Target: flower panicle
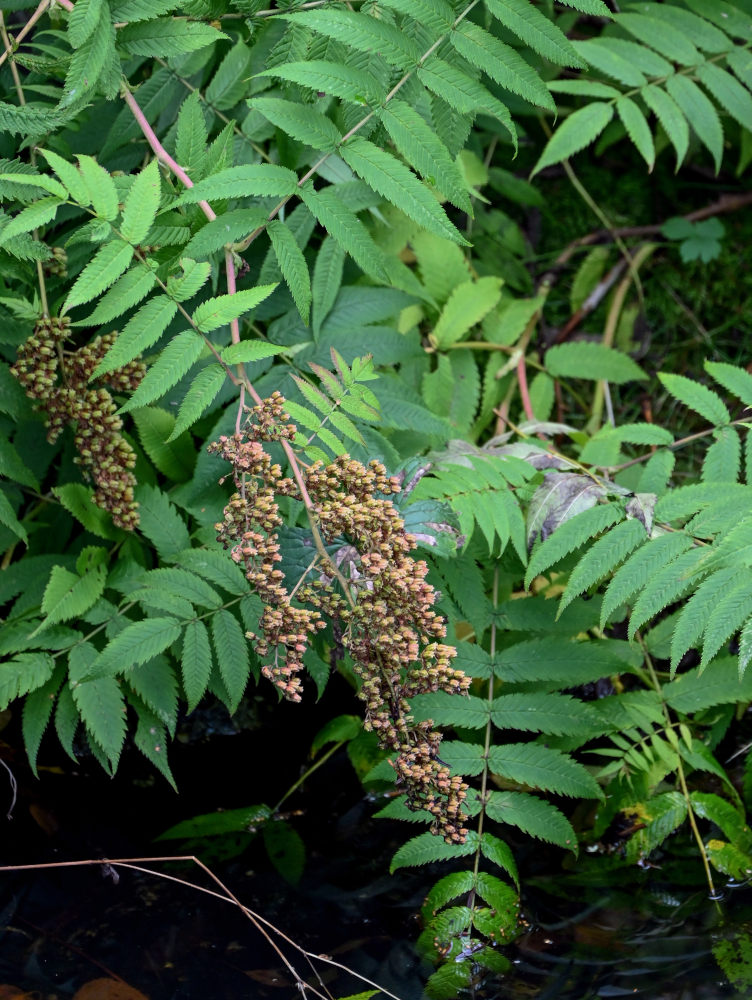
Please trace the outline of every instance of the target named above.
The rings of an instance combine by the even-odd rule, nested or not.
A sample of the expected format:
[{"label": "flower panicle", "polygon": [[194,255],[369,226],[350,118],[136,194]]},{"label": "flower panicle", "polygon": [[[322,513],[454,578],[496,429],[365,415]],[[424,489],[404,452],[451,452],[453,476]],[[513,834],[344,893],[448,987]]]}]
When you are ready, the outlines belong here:
[{"label": "flower panicle", "polygon": [[[252,409],[242,431],[212,443],[208,448],[231,464],[235,489],[216,528],[221,541],[263,602],[258,634],[247,633],[263,663],[262,672],[289,700],[301,701],[303,660],[310,638],[333,621],[361,682],[359,697],[365,702],[365,728],[376,732],[381,746],[391,752],[397,783],[405,791],[410,809],[425,809],[432,817],[431,830],[451,843],[463,843],[467,833],[463,808],[468,786],[439,759],[440,735],[429,720],[416,723],[410,713],[409,699],[424,692],[466,693],[471,681],[451,664],[457,650],[441,641],[446,635],[446,623],[433,606],[437,595],[427,580],[427,564],[409,555],[415,544],[391,498],[400,491],[400,479],[388,476],[382,463],[374,460],[365,465],[343,453],[328,464],[318,461],[300,471],[310,505],[309,514],[331,556],[314,561],[292,591],[288,590],[280,550],[279,531],[283,524],[277,497],[303,498],[296,482],[285,476],[263,446],[267,442],[293,440],[296,429],[285,412],[283,397],[277,392]],[[349,578],[342,575],[345,562],[349,565]]]}]

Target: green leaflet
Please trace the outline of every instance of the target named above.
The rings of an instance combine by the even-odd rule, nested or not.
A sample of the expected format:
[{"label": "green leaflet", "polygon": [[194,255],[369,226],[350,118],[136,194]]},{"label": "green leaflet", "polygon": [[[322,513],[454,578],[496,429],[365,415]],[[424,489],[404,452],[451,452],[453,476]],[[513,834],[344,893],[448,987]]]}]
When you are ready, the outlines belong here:
[{"label": "green leaflet", "polygon": [[342,145],[340,153],[350,167],[367,183],[423,228],[440,236],[446,237],[461,245],[469,244],[449,221],[436,200],[412,172],[393,156],[368,140],[355,136]]},{"label": "green leaflet", "polygon": [[225,369],[220,364],[210,364],[199,372],[193,380],[181,403],[176,422],[171,434],[166,439],[167,443],[171,442],[177,438],[193,424],[211,405],[222,387],[226,377]]},{"label": "green leaflet", "polygon": [[396,11],[407,16],[428,29],[436,37],[445,33],[453,24],[455,16],[450,5],[444,0],[386,0],[382,6]]},{"label": "green leaflet", "polygon": [[738,570],[734,567],[722,569],[712,574],[700,583],[695,592],[682,609],[676,622],[671,643],[671,663],[672,677],[679,662],[686,652],[699,641],[708,624],[709,612],[715,608],[720,598],[738,576]]},{"label": "green leaflet", "polygon": [[714,793],[693,792],[689,795],[692,807],[696,814],[715,823],[724,833],[726,837],[748,852],[752,846],[752,839],[749,826],[744,822],[744,813]]},{"label": "green leaflet", "polygon": [[500,696],[494,699],[491,708],[491,719],[497,727],[533,732],[542,732],[559,735],[577,735],[588,721],[595,721],[586,704],[567,695],[531,693],[516,693]]},{"label": "green leaflet", "polygon": [[[540,625],[542,636],[519,642],[496,654],[490,666],[495,676],[508,683],[545,682],[539,687],[570,687],[576,684],[586,684],[604,677],[629,670],[634,664],[626,648],[613,641],[566,641],[562,635],[551,635],[555,630],[555,622]],[[481,671],[474,669],[474,676],[481,676]],[[524,622],[515,623],[518,628],[524,627]]]},{"label": "green leaflet", "polygon": [[686,155],[689,145],[689,126],[680,107],[672,97],[662,89],[654,84],[641,89],[641,95],[646,104],[655,114],[675,149],[677,158],[676,170],[678,170]]},{"label": "green leaflet", "polygon": [[0,231],[0,247],[18,235],[32,232],[35,228],[45,226],[55,218],[58,208],[63,202],[57,197],[54,196],[38,200],[22,210]]},{"label": "green leaflet", "polygon": [[[78,104],[82,98],[90,98],[96,90],[101,77],[117,59],[115,49],[115,30],[110,18],[109,4],[105,0],[101,0],[95,5],[98,9],[96,15],[92,10],[91,31],[86,28],[87,36],[79,43],[71,42],[74,51],[65,79],[63,95],[60,105],[61,109]],[[111,83],[105,78],[105,91],[111,97]]]},{"label": "green leaflet", "polygon": [[594,506],[560,523],[550,535],[533,550],[525,575],[525,586],[529,588],[531,581],[585,542],[623,519],[624,513],[620,505],[614,504]]},{"label": "green leaflet", "polygon": [[177,639],[181,631],[179,623],[174,618],[164,617],[156,617],[131,623],[112,640],[92,663],[84,668],[79,680],[109,678],[146,662],[163,651]]},{"label": "green leaflet", "polygon": [[115,342],[96,369],[93,377],[99,377],[125,365],[140,356],[142,352],[155,343],[162,335],[176,314],[178,307],[177,303],[162,295],[156,295],[142,306],[128,322],[118,336]]},{"label": "green leaflet", "polygon": [[4,476],[9,479],[27,486],[36,491],[40,491],[40,485],[37,478],[24,462],[17,450],[4,433],[0,432],[0,476]]},{"label": "green leaflet", "polygon": [[316,92],[322,92],[363,107],[380,104],[384,98],[385,92],[376,78],[369,73],[362,70],[356,70],[347,65],[321,60],[308,60],[304,62],[295,62],[265,70],[258,76],[273,76],[305,86]]},{"label": "green leaflet", "polygon": [[597,37],[583,41],[575,41],[573,45],[578,54],[600,72],[629,87],[644,87],[648,81],[634,59],[630,59],[630,50],[625,51],[621,46],[612,44],[616,39],[606,39]]},{"label": "green leaflet", "polygon": [[493,745],[489,753],[489,767],[492,772],[517,783],[571,797],[602,798],[603,794],[596,781],[584,767],[562,752],[534,743]]},{"label": "green leaflet", "polygon": [[740,680],[736,657],[723,657],[714,661],[703,671],[697,668],[682,674],[663,688],[663,693],[668,705],[676,711],[686,715],[692,714],[714,705],[749,701],[752,697],[752,672],[747,672]]},{"label": "green leaflet", "polygon": [[526,793],[491,791],[486,808],[487,814],[498,822],[516,826],[531,836],[552,843],[577,854],[577,837],[565,816],[554,805]]},{"label": "green leaflet", "polygon": [[257,164],[227,167],[198,182],[182,194],[172,203],[173,207],[205,201],[245,198],[249,197],[288,196],[296,193],[297,177],[293,171],[275,164],[262,163]]},{"label": "green leaflet", "polygon": [[430,918],[439,909],[458,897],[465,895],[473,888],[475,880],[472,871],[457,871],[440,878],[431,889],[426,897],[422,910],[425,919]]},{"label": "green leaflet", "polygon": [[565,377],[600,379],[618,384],[633,380],[642,380],[647,377],[641,368],[627,355],[601,344],[579,341],[552,347],[545,355],[546,369],[556,377]]},{"label": "green leaflet", "polygon": [[714,432],[714,442],[708,449],[702,467],[702,479],[707,482],[722,483],[720,482],[736,483],[739,477],[741,465],[741,441],[738,433],[734,428],[726,426],[718,429]]},{"label": "green leaflet", "polygon": [[183,551],[175,557],[175,561],[180,566],[221,587],[234,595],[247,594],[249,586],[239,566],[230,559],[226,553],[212,549],[192,548]]},{"label": "green leaflet", "polygon": [[300,142],[325,152],[333,152],[339,144],[342,137],[339,130],[330,119],[312,107],[276,98],[261,97],[249,100],[249,106],[262,114],[277,127]]},{"label": "green leaflet", "polygon": [[712,155],[717,173],[719,171],[723,153],[723,132],[719,116],[712,104],[699,87],[685,76],[677,74],[666,80],[666,89],[691,124],[699,139]]},{"label": "green leaflet", "polygon": [[146,586],[152,586],[183,597],[200,606],[214,610],[221,606],[222,600],[219,594],[202,579],[193,572],[178,568],[159,568],[148,572],[139,579]]},{"label": "green leaflet", "polygon": [[156,217],[160,201],[160,177],[158,160],[154,159],[135,179],[125,202],[120,227],[120,233],[125,240],[134,245],[142,243],[147,235]]},{"label": "green leaflet", "polygon": [[118,537],[121,530],[113,526],[110,515],[93,503],[90,489],[80,483],[73,483],[53,488],[53,493],[65,509],[82,524],[87,531],[99,537],[111,540]]},{"label": "green leaflet", "polygon": [[655,149],[652,135],[644,115],[636,103],[628,97],[622,96],[616,102],[617,112],[632,141],[645,160],[651,171],[655,160]]},{"label": "green leaflet", "polygon": [[380,110],[380,118],[399,152],[414,170],[458,208],[470,212],[471,205],[460,170],[444,145],[422,116],[408,104],[395,98]]},{"label": "green leaflet", "polygon": [[264,227],[268,220],[268,212],[259,208],[243,208],[224,213],[200,228],[186,245],[184,251],[187,257],[204,258],[230,244],[239,242],[255,230]]},{"label": "green leaflet", "polygon": [[409,68],[418,62],[421,52],[410,37],[386,21],[343,9],[321,9],[282,14],[283,18],[295,24],[301,24],[364,53],[376,52],[391,65],[401,69]]},{"label": "green leaflet", "polygon": [[193,91],[185,98],[178,114],[176,142],[176,157],[178,161],[194,180],[201,176],[205,160],[208,135],[204,114],[198,91]]},{"label": "green leaflet", "polygon": [[697,74],[700,81],[718,102],[743,128],[752,129],[752,95],[731,75],[712,63],[705,63],[698,68]]},{"label": "green leaflet", "polygon": [[126,716],[123,696],[117,681],[112,677],[103,677],[100,679],[76,683],[72,689],[73,700],[88,733],[103,753],[109,762],[111,773],[116,769],[125,737],[126,727]]},{"label": "green leaflet", "polygon": [[439,349],[445,349],[460,340],[496,306],[501,296],[502,279],[488,276],[476,280],[464,282],[454,288],[433,330],[433,337]]},{"label": "green leaflet", "polygon": [[453,108],[466,115],[484,113],[496,118],[502,123],[509,133],[516,152],[517,146],[516,130],[508,110],[504,104],[498,100],[479,82],[436,56],[432,54],[418,70],[418,77],[425,86]]},{"label": "green leaflet", "polygon": [[570,157],[593,142],[613,118],[613,105],[600,102],[592,102],[569,115],[556,130],[537,162],[532,172],[533,176],[546,167]]},{"label": "green leaflet", "polygon": [[647,583],[634,604],[629,622],[629,638],[633,637],[636,631],[671,603],[683,595],[699,577],[702,571],[698,568],[703,556],[702,550],[692,549],[678,555],[674,561],[658,570]]},{"label": "green leaflet", "polygon": [[284,353],[287,349],[261,340],[244,340],[237,343],[233,343],[221,351],[221,358],[228,364],[241,364],[253,362]]},{"label": "green leaflet", "polygon": [[235,711],[245,691],[250,673],[248,641],[240,624],[235,616],[229,610],[221,609],[211,617],[212,642],[219,670],[230,700],[230,713]]},{"label": "green leaflet", "polygon": [[752,596],[745,581],[729,589],[711,609],[705,630],[702,657],[700,669],[704,669],[728,641],[742,626],[752,613]]},{"label": "green leaflet", "polygon": [[170,340],[155,362],[150,365],[139,386],[118,412],[123,413],[144,407],[160,398],[187,373],[199,358],[204,348],[201,338],[191,329],[182,332]]},{"label": "green leaflet", "polygon": [[502,87],[547,110],[554,111],[555,106],[548,90],[538,75],[516,50],[500,41],[494,36],[468,20],[464,20],[450,36],[451,42],[460,54],[476,67],[482,70]]},{"label": "green leaflet", "polygon": [[179,262],[182,273],[169,276],[167,283],[167,293],[173,301],[180,302],[187,301],[197,293],[208,279],[211,273],[211,265],[207,262],[198,262],[186,256],[180,258]]},{"label": "green leaflet", "polygon": [[133,419],[136,425],[142,446],[156,468],[171,480],[181,482],[190,478],[196,459],[195,448],[189,437],[176,430],[176,420],[173,414],[158,406],[141,408],[133,412]]},{"label": "green leaflet", "polygon": [[454,242],[420,231],[411,241],[418,263],[421,280],[427,292],[439,305],[443,305],[457,285],[469,281],[472,275],[463,251]]},{"label": "green leaflet", "polygon": [[617,524],[591,546],[570,574],[566,589],[561,598],[557,618],[573,600],[606,576],[612,574],[614,570],[635,548],[648,539],[645,527],[638,519],[632,518]]},{"label": "green leaflet", "polygon": [[154,286],[157,277],[139,262],[122,274],[102,298],[93,312],[85,319],[74,322],[72,326],[95,326],[109,322],[137,304],[146,297]]},{"label": "green leaflet", "polygon": [[82,0],[81,4],[71,11],[68,23],[68,38],[73,48],[80,47],[94,32],[100,19],[103,8],[109,13],[108,5],[100,0]]},{"label": "green leaflet", "polygon": [[612,13],[603,0],[561,0],[562,3],[584,13],[611,18]]},{"label": "green leaflet", "polygon": [[545,58],[558,65],[577,67],[582,67],[583,63],[567,38],[543,13],[523,0],[485,0],[487,8],[499,21],[503,27],[516,35],[527,45]]},{"label": "green leaflet", "polygon": [[67,190],[72,200],[85,207],[90,204],[90,197],[88,189],[79,170],[71,163],[52,151],[40,149],[39,151],[45,158]]},{"label": "green leaflet", "polygon": [[129,24],[119,30],[117,37],[118,47],[128,55],[159,57],[164,58],[181,55],[201,48],[228,36],[210,25],[181,18],[163,17],[151,18],[147,21]]},{"label": "green leaflet", "polygon": [[90,156],[79,154],[78,159],[80,171],[93,209],[98,218],[110,221],[115,219],[119,210],[119,203],[117,191],[114,181],[106,169]]},{"label": "green leaflet", "polygon": [[190,621],[184,630],[181,664],[183,687],[188,705],[188,711],[192,712],[206,691],[211,673],[213,660],[207,630],[202,621]]},{"label": "green leaflet", "polygon": [[659,373],[658,377],[670,394],[713,424],[728,424],[731,418],[726,406],[715,392],[702,384],[680,375]]},{"label": "green leaflet", "polygon": [[37,757],[42,738],[51,718],[57,693],[64,679],[64,665],[59,663],[50,679],[43,685],[30,693],[25,699],[22,712],[22,730],[23,740],[30,766],[35,777],[39,777],[37,769]]},{"label": "green leaflet", "polygon": [[118,239],[114,239],[100,248],[94,257],[78,277],[65,301],[62,311],[67,311],[76,306],[90,301],[114,283],[128,267],[133,257],[134,249],[131,245]]},{"label": "green leaflet", "polygon": [[384,255],[360,220],[339,201],[333,186],[317,192],[306,184],[299,192],[302,199],[328,233],[353,259],[365,273],[386,284],[390,283],[384,260]]},{"label": "green leaflet", "polygon": [[54,663],[52,656],[45,652],[20,653],[4,663],[0,672],[0,710],[5,710],[12,701],[25,694],[36,690],[48,682],[53,673]]},{"label": "green leaflet", "polygon": [[200,333],[208,333],[235,320],[267,298],[276,287],[276,284],[270,284],[208,299],[201,303],[194,311],[192,319]]},{"label": "green leaflet", "polygon": [[712,53],[718,53],[727,51],[731,43],[728,37],[705,19],[674,5],[663,5],[653,2],[641,4],[640,11],[665,22],[688,38],[698,47]]},{"label": "green leaflet", "polygon": [[654,49],[671,61],[690,66],[694,66],[702,61],[702,57],[690,39],[674,23],[672,31],[667,31],[659,19],[643,13],[626,12],[614,15],[614,20],[640,41]]},{"label": "green leaflet", "polygon": [[342,282],[342,278],[345,252],[341,245],[334,240],[332,236],[326,235],[317,254],[312,284],[313,326],[314,336],[318,336],[322,325],[334,304]]},{"label": "green leaflet", "polygon": [[243,41],[238,41],[225,54],[206,89],[206,101],[210,107],[220,111],[232,109],[247,93],[247,78],[249,74],[251,59],[251,51]]},{"label": "green leaflet", "polygon": [[47,584],[42,602],[42,611],[45,616],[45,625],[50,625],[78,617],[91,608],[103,593],[107,570],[106,563],[100,562],[92,566],[90,570],[80,575],[69,571],[60,566],[54,566]]},{"label": "green leaflet", "polygon": [[154,486],[140,485],[135,495],[139,505],[139,529],[154,545],[161,559],[168,559],[189,546],[189,533],[181,515],[168,499],[167,495]]},{"label": "green leaflet", "polygon": [[287,226],[278,220],[273,220],[267,228],[277,261],[304,323],[308,325],[309,315],[312,295],[310,277],[306,260],[293,234]]},{"label": "green leaflet", "polygon": [[449,844],[427,832],[418,835],[400,847],[393,857],[390,867],[391,874],[402,867],[421,865],[431,863],[436,861],[467,856],[475,852],[477,844],[477,835],[474,831],[470,831],[464,844]]},{"label": "green leaflet", "polygon": [[744,402],[748,406],[752,405],[752,375],[744,369],[726,363],[706,361],[704,366],[706,371],[718,382]]},{"label": "green leaflet", "polygon": [[[63,200],[67,197],[66,189],[56,180],[50,176],[24,172],[20,174],[4,173],[0,174],[0,181],[6,185],[11,184],[10,192],[4,197],[12,197],[16,195],[20,198],[24,188],[39,188]],[[35,192],[24,200],[29,200],[35,196]],[[19,185],[15,191],[13,185]]]},{"label": "green leaflet", "polygon": [[137,704],[138,722],[133,739],[136,746],[163,775],[167,779],[174,791],[178,790],[167,760],[165,728],[158,716],[143,706]]}]

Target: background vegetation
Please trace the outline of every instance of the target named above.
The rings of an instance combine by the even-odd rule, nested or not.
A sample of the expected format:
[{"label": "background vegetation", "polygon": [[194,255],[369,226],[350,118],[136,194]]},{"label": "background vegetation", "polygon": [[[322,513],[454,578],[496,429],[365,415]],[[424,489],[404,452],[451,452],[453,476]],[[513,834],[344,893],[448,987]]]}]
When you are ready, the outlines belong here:
[{"label": "background vegetation", "polygon": [[[752,868],[744,715],[752,696],[751,461],[746,412],[752,401],[745,342],[750,294],[747,170],[752,154],[752,3],[682,0],[673,3],[525,0],[314,2],[265,8],[258,0],[195,0],[180,7],[154,0],[3,3],[0,120],[0,498],[1,704],[18,714],[32,770],[55,738],[72,758],[91,753],[109,774],[135,746],[173,786],[168,753],[179,719],[210,698],[236,712],[255,683],[295,700],[324,698],[332,671],[347,677],[367,712],[334,716],[314,742],[319,764],[344,743],[366,787],[400,791],[378,814],[417,823],[391,868],[447,861],[424,906],[422,945],[439,966],[427,989],[447,997],[508,966],[502,946],[517,933],[519,880],[509,830],[576,854],[585,844],[601,870],[645,863],[685,826],[695,839],[699,877],[746,880]],[[188,819],[166,837],[215,837],[258,829],[287,877],[299,875],[305,847],[277,803]]]}]

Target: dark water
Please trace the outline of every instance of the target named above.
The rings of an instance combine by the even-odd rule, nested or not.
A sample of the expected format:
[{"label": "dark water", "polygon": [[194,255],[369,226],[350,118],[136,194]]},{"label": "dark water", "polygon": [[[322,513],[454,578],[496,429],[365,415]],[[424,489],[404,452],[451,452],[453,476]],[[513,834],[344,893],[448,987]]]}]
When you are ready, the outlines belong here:
[{"label": "dark water", "polygon": [[[669,1000],[752,997],[752,887],[726,886],[721,904],[711,903],[689,841],[676,837],[652,869],[621,868],[613,858],[584,856],[575,867],[558,852],[521,842],[516,848],[525,887],[523,932],[508,952],[513,964],[510,974],[478,983],[477,1000],[591,1000],[631,996]],[[136,871],[96,866],[4,873],[0,882],[0,998],[24,996],[48,1000],[77,997],[81,1000],[141,1000],[135,990],[150,1000],[247,1000],[302,996],[280,958],[239,908],[181,884]],[[194,717],[171,756],[182,796],[175,796],[135,751],[126,755],[117,778],[110,780],[85,756],[75,765],[44,744],[39,782],[29,774],[11,725],[0,753],[20,782],[13,820],[3,820],[2,863],[17,864],[177,853],[182,845],[153,839],[172,824],[197,813],[275,801],[300,773],[317,722],[306,723],[293,705],[262,708],[250,727],[237,734],[218,713]],[[419,1000],[429,969],[412,947],[421,929],[415,916],[428,889],[447,867],[386,874],[390,857],[410,831],[403,825],[369,818],[381,804],[366,798],[343,751],[321,768],[287,804],[308,849],[304,873],[297,887],[286,883],[274,869],[257,836],[239,857],[221,859],[205,848],[202,857],[240,900],[314,954],[325,953],[389,989],[403,1000]],[[322,982],[335,998],[364,990],[367,985],[325,963],[316,963]],[[204,872],[188,864],[143,865],[219,892]],[[316,983],[306,959],[290,945],[277,939],[302,978]],[[119,981],[118,993],[100,984],[87,994],[85,984],[106,979]],[[5,809],[6,775],[0,771],[0,816]]]}]

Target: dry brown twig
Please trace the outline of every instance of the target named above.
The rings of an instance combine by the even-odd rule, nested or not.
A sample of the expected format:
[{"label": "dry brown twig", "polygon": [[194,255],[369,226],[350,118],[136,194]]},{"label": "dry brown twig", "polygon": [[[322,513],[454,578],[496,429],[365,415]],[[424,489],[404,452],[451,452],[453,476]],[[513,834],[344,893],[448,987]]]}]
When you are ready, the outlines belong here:
[{"label": "dry brown twig", "polygon": [[[113,869],[123,868],[137,871],[185,886],[235,906],[244,914],[275,951],[292,977],[301,995],[307,995],[307,991],[324,1000],[334,1000],[314,967],[314,962],[321,962],[344,971],[366,984],[380,991],[392,1000],[402,1000],[397,995],[328,955],[311,952],[300,945],[264,917],[244,905],[237,897],[207,865],[194,855],[124,858],[111,859],[105,858],[30,864],[0,866],[0,872],[15,872],[80,867],[107,866]],[[218,892],[190,881],[142,866],[162,862],[187,862],[197,865],[222,891]],[[273,938],[272,933],[298,953],[308,962],[321,987],[321,991],[304,980]]]}]

